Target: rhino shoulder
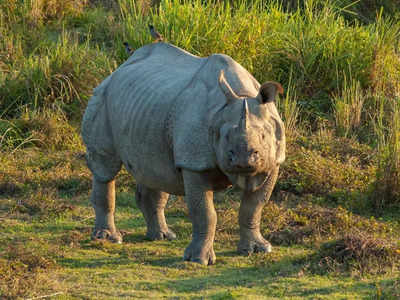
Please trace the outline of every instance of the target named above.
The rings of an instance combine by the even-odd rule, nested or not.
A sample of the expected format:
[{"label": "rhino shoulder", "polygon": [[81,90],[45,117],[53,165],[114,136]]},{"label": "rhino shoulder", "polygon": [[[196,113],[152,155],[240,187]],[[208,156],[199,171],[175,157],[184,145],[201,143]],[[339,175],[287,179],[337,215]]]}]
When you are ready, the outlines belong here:
[{"label": "rhino shoulder", "polygon": [[225,101],[219,97],[219,92],[214,88],[210,88],[203,80],[195,80],[195,84],[182,93],[180,97],[184,98],[183,105],[175,105],[174,114],[176,118],[172,132],[175,167],[187,169],[194,171],[203,171],[217,168],[216,158],[210,134],[212,127],[212,122],[215,115],[224,105]]}]

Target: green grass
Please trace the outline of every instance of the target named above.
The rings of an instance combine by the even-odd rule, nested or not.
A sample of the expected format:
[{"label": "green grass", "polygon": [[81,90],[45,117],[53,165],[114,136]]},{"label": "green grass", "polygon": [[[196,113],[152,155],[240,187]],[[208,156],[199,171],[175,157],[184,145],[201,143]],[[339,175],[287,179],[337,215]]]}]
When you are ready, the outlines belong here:
[{"label": "green grass", "polygon": [[[181,1],[173,0],[151,1],[98,1],[14,0],[0,2],[0,168],[0,298],[25,298],[54,294],[55,299],[131,298],[258,299],[396,299],[400,297],[399,267],[400,231],[399,172],[400,150],[399,130],[400,72],[400,12],[397,0],[374,1],[320,0],[292,1]],[[152,42],[147,30],[147,23],[153,23],[168,41],[197,55],[206,56],[216,52],[228,54],[250,71],[259,81],[274,80],[283,84],[286,93],[277,103],[287,129],[287,161],[282,165],[279,179],[273,195],[263,214],[262,232],[274,245],[274,253],[239,257],[235,252],[238,239],[238,190],[232,189],[216,194],[215,200],[218,216],[216,243],[217,265],[206,267],[182,261],[183,252],[191,237],[191,225],[182,199],[173,197],[167,207],[167,220],[178,236],[178,240],[152,242],[145,240],[145,223],[134,203],[135,181],[123,170],[117,179],[117,226],[123,231],[125,243],[118,245],[89,241],[95,215],[89,203],[91,176],[83,158],[84,148],[79,135],[81,118],[93,89],[128,57],[121,42],[128,41],[135,49]]]}]

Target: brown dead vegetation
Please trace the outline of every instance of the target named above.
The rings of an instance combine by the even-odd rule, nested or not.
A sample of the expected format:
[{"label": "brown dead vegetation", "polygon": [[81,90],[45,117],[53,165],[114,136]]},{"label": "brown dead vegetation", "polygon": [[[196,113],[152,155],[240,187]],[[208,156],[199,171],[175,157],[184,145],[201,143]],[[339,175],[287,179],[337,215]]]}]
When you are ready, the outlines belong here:
[{"label": "brown dead vegetation", "polygon": [[2,299],[19,299],[24,298],[42,293],[47,293],[53,291],[57,286],[56,280],[52,279],[51,272],[57,269],[57,265],[49,249],[43,248],[31,248],[24,242],[9,243],[9,245],[1,254],[0,265],[0,294]]},{"label": "brown dead vegetation", "polygon": [[343,233],[355,230],[361,230],[368,234],[375,234],[383,238],[390,237],[392,233],[391,228],[384,223],[377,221],[373,218],[369,219],[364,217],[358,216],[341,207],[333,208],[326,208],[312,204],[299,204],[292,208],[288,207],[283,204],[279,205],[271,202],[266,209],[263,219],[263,223],[267,226],[267,237],[273,244],[280,245],[287,245],[300,244],[309,245],[318,244],[324,240],[336,237],[340,237]]},{"label": "brown dead vegetation", "polygon": [[328,271],[334,272],[343,271],[359,272],[360,275],[371,274],[381,274],[399,268],[400,252],[392,241],[359,231],[347,234],[342,238],[323,244],[318,254],[319,260],[318,266]]}]

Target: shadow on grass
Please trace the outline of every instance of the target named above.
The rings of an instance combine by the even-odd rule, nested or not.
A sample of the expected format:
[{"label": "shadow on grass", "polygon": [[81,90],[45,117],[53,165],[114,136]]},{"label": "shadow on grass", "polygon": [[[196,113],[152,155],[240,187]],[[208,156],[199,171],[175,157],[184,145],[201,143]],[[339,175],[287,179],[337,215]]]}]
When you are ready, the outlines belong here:
[{"label": "shadow on grass", "polygon": [[149,239],[147,239],[144,232],[139,232],[141,233],[130,233],[123,235],[123,242],[126,243],[141,243],[150,242]]},{"label": "shadow on grass", "polygon": [[103,257],[101,258],[92,258],[90,259],[86,258],[82,259],[74,258],[62,258],[58,260],[58,264],[64,267],[77,269],[84,268],[92,268],[94,269],[108,267],[112,267],[114,268],[118,266],[132,264],[132,259],[121,257]]},{"label": "shadow on grass", "polygon": [[[276,276],[274,272],[267,269],[254,267],[239,267],[226,269],[215,275],[210,275],[168,280],[162,283],[158,282],[154,283],[147,282],[143,283],[139,283],[139,287],[148,290],[153,290],[163,288],[178,293],[201,293],[212,290],[221,289],[227,291],[223,293],[218,292],[214,295],[207,293],[211,298],[220,299],[221,296],[244,296],[251,297],[245,290],[250,289],[258,294],[261,292],[265,297],[267,296],[279,299],[286,297],[302,297],[315,299],[319,296],[327,296],[337,294],[343,295],[356,293],[364,299],[370,299],[371,295],[375,293],[375,284],[365,282],[355,283],[351,285],[347,284],[342,285],[338,284],[332,285],[332,281],[310,281],[310,278],[301,279],[296,276]],[[222,297],[222,299],[231,299]]]},{"label": "shadow on grass", "polygon": [[181,269],[178,267],[177,266],[183,263],[183,253],[182,251],[182,256],[168,257],[161,258],[152,260],[145,260],[145,264],[146,263],[152,266],[163,267],[176,268]]}]

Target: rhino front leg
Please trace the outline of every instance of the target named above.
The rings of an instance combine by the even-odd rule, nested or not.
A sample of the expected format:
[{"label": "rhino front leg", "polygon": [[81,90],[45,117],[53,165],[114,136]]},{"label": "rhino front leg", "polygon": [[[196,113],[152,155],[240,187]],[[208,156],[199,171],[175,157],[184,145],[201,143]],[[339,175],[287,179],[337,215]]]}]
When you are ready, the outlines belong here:
[{"label": "rhino front leg", "polygon": [[122,239],[121,235],[117,230],[115,226],[114,220],[115,204],[115,179],[108,182],[102,182],[93,177],[93,188],[91,198],[91,202],[94,208],[96,217],[95,223],[95,227],[92,234],[92,239],[107,239],[117,243],[121,243]]},{"label": "rhino front leg", "polygon": [[138,183],[135,196],[137,205],[142,212],[146,222],[147,226],[147,237],[151,240],[157,240],[166,239],[171,240],[177,238],[174,232],[168,228],[165,220],[164,209],[167,202],[169,196],[167,193],[151,189],[139,184]]},{"label": "rhino front leg", "polygon": [[204,177],[198,173],[188,171],[184,171],[183,173],[185,189],[185,200],[188,206],[190,217],[192,221],[192,241],[186,249],[184,253],[184,260],[195,262],[205,265],[215,264],[216,258],[213,247],[217,218],[213,202],[213,192]]},{"label": "rhino front leg", "polygon": [[260,231],[260,223],[262,210],[264,206],[269,199],[277,179],[279,167],[278,167],[271,172],[270,176],[261,188],[253,192],[244,191],[242,197],[239,215],[240,233],[240,240],[238,246],[238,252],[243,255],[249,255],[254,252],[272,252],[272,245],[266,240],[263,237]]}]

